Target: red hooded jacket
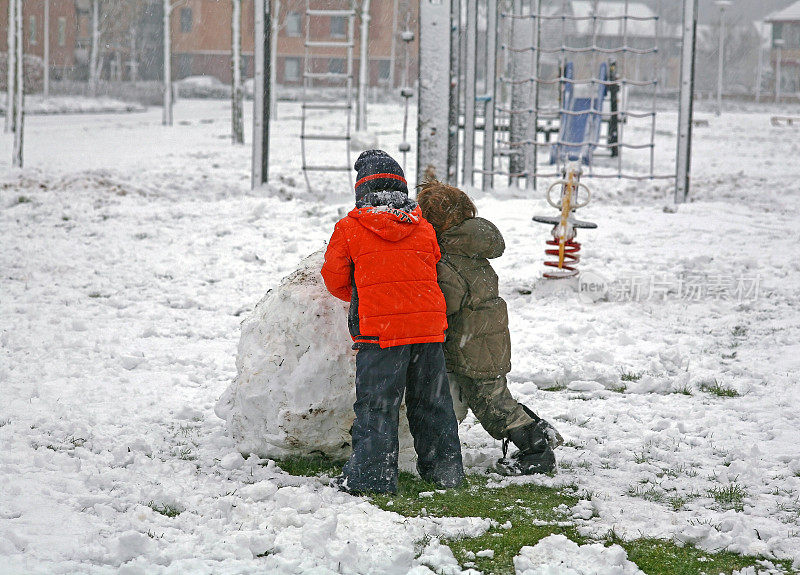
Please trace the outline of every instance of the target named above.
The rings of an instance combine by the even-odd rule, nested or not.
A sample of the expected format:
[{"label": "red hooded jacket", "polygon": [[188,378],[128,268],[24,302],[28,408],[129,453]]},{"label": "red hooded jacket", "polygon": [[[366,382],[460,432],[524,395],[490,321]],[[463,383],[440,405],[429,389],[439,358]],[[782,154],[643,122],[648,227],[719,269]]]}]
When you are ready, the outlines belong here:
[{"label": "red hooded jacket", "polygon": [[419,206],[411,212],[380,206],[353,209],[348,215],[337,223],[326,251],[322,274],[327,289],[337,298],[350,302],[349,326],[351,335],[356,343],[378,343],[381,348],[417,343],[443,342],[446,327],[445,300],[437,282],[436,265],[440,258],[440,252],[433,227],[422,217]]}]

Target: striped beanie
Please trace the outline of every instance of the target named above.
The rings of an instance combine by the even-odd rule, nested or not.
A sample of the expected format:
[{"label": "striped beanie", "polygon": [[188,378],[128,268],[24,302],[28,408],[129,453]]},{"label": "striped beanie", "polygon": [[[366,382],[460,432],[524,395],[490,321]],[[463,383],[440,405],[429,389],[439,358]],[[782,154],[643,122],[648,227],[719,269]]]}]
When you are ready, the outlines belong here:
[{"label": "striped beanie", "polygon": [[356,201],[361,200],[367,193],[387,190],[396,190],[408,195],[408,189],[403,170],[397,162],[383,150],[369,150],[360,154],[354,166],[357,173],[357,180],[355,186]]}]

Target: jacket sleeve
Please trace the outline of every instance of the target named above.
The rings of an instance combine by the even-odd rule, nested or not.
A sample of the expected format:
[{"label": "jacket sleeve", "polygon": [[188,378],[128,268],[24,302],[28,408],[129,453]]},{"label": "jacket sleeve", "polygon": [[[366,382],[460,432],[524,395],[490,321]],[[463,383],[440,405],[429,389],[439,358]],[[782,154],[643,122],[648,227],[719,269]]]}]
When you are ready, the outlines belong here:
[{"label": "jacket sleeve", "polygon": [[341,220],[335,227],[327,248],[321,272],[327,289],[332,295],[347,302],[351,301],[352,291],[351,280],[353,267],[353,263],[350,257],[347,243]]},{"label": "jacket sleeve", "polygon": [[467,295],[467,285],[464,279],[448,264],[446,260],[439,262],[437,266],[438,282],[446,301],[446,315],[449,316],[461,310],[465,296]]}]

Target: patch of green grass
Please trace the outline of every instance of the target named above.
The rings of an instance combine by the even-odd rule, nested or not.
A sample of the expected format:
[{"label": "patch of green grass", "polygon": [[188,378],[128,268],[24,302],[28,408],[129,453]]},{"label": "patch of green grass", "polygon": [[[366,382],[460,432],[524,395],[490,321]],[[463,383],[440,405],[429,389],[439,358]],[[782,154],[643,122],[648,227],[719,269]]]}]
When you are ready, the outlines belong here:
[{"label": "patch of green grass", "polygon": [[20,195],[17,199],[17,204],[32,203],[32,199],[24,195]]},{"label": "patch of green grass", "polygon": [[[567,510],[591,495],[578,493],[574,486],[555,488],[526,484],[516,484],[494,488],[488,475],[468,475],[464,485],[458,489],[437,490],[436,486],[409,473],[401,472],[399,476],[399,490],[397,495],[374,495],[368,499],[374,506],[409,517],[429,516],[436,517],[480,517],[493,519],[498,524],[479,537],[441,540],[451,548],[462,567],[468,564],[487,575],[514,574],[513,559],[523,546],[532,546],[551,534],[562,534],[580,545],[595,542],[579,534]],[[626,550],[629,559],[649,575],[700,575],[706,573],[730,573],[758,563],[762,557],[744,556],[728,552],[710,553],[689,545],[683,546],[673,541],[653,539],[620,540],[613,532],[600,542],[606,545],[618,544]],[[314,476],[323,474],[334,475],[340,473],[343,462],[322,456],[312,457],[293,457],[277,462],[281,469],[293,475]],[[697,494],[667,496],[647,486],[630,488],[641,492],[642,497],[671,505],[676,511]],[[721,488],[721,498],[736,498],[737,489]],[[493,558],[475,557],[476,552],[491,548],[494,552]],[[791,574],[791,561],[771,561]],[[419,543],[424,548],[426,539]]]},{"label": "patch of green grass", "polygon": [[747,333],[747,326],[737,325],[732,329],[732,333],[733,337],[744,337]]},{"label": "patch of green grass", "polygon": [[[553,533],[563,533],[574,541],[585,542],[568,519],[560,510],[575,506],[580,499],[573,488],[552,488],[526,484],[492,488],[487,476],[469,475],[464,485],[457,489],[437,491],[435,486],[407,473],[400,473],[399,491],[396,496],[382,495],[372,496],[372,502],[380,508],[410,517],[426,515],[440,517],[482,517],[494,519],[499,526],[476,538],[444,540],[461,564],[470,561],[484,573],[514,573],[513,560],[522,546],[531,545]],[[494,550],[494,558],[478,557],[471,558],[473,554],[486,549]],[[502,528],[508,521],[511,525],[510,529]]]},{"label": "patch of green grass", "polygon": [[622,381],[636,381],[640,380],[643,374],[641,373],[630,372],[622,371],[620,377]]},{"label": "patch of green grass", "polygon": [[567,389],[567,387],[565,383],[559,381],[555,381],[548,387],[540,387],[539,389],[542,391],[554,392],[563,391]]},{"label": "patch of green grass", "polygon": [[691,387],[686,384],[674,388],[673,393],[678,394],[680,394],[690,396],[692,395],[692,392]]},{"label": "patch of green grass", "polygon": [[700,385],[700,390],[721,397],[738,397],[740,394],[734,389],[720,383],[715,379],[713,383],[705,383]]},{"label": "patch of green grass", "polygon": [[[637,564],[641,570],[650,575],[698,575],[706,573],[730,574],[735,570],[740,570],[749,566],[755,566],[761,558],[741,555],[724,551],[716,553],[710,553],[690,545],[680,546],[671,541],[644,538],[626,542],[612,536],[606,542],[619,544],[626,550],[629,560]],[[788,572],[791,572],[791,561],[771,561]]]},{"label": "patch of green grass", "polygon": [[708,494],[725,509],[733,509],[736,511],[742,511],[743,507],[743,501],[747,494],[744,488],[737,483],[732,482],[727,485],[722,487],[716,487],[709,490]]},{"label": "patch of green grass", "polygon": [[314,476],[323,475],[335,476],[341,474],[345,460],[337,460],[323,455],[306,457],[296,456],[290,457],[276,462],[283,471],[291,475],[300,476]]},{"label": "patch of green grass", "polygon": [[178,507],[174,505],[162,503],[163,504],[158,504],[151,500],[147,505],[149,507],[154,511],[163,515],[170,518],[173,518],[179,515],[183,511]]},{"label": "patch of green grass", "polygon": [[645,484],[643,485],[633,485],[628,488],[627,494],[631,497],[637,497],[656,503],[661,503],[666,502],[667,498],[663,490],[657,489],[653,485]]},{"label": "patch of green grass", "polygon": [[667,502],[674,511],[678,511],[688,502],[688,498],[678,495],[674,495],[667,498]]}]

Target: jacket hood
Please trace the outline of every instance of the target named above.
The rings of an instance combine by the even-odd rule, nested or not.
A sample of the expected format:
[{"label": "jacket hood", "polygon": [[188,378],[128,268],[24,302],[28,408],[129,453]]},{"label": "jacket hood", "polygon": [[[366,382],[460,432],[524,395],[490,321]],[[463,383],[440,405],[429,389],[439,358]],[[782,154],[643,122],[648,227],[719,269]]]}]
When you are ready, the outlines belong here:
[{"label": "jacket hood", "polygon": [[460,224],[442,232],[438,239],[443,253],[458,255],[474,258],[482,258],[493,259],[502,255],[506,247],[503,238],[497,227],[488,220],[479,217],[475,217],[466,220]]},{"label": "jacket hood", "polygon": [[421,210],[418,206],[409,212],[401,209],[389,207],[385,206],[371,206],[354,209],[347,215],[357,220],[363,226],[385,240],[394,242],[403,239],[413,232],[420,223],[421,215]]}]

